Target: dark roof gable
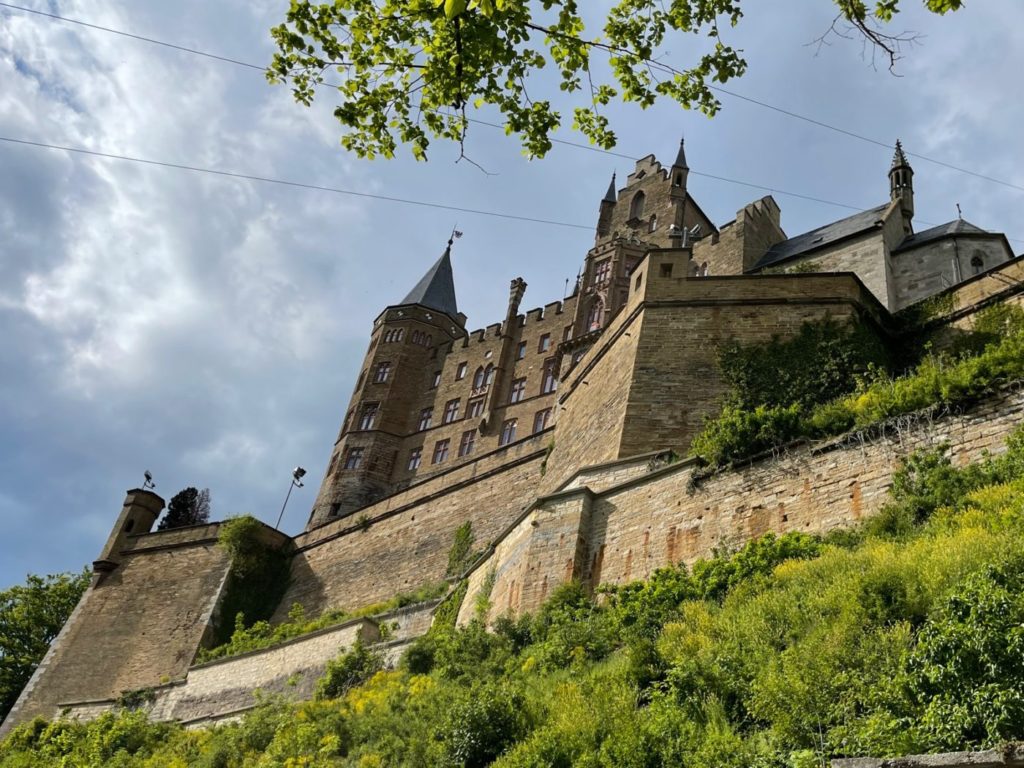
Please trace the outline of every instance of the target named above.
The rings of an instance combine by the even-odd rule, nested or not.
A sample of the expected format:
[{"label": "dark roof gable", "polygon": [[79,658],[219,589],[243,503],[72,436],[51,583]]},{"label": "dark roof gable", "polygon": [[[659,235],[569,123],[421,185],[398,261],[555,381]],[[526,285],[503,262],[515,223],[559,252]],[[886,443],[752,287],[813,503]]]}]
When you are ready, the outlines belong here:
[{"label": "dark roof gable", "polygon": [[904,239],[894,252],[899,252],[923,245],[948,236],[964,234],[991,234],[963,219],[958,219],[911,235]]},{"label": "dark roof gable", "polygon": [[450,255],[450,248],[446,248],[442,255],[413,288],[400,304],[417,304],[447,313],[454,318],[458,313]]}]

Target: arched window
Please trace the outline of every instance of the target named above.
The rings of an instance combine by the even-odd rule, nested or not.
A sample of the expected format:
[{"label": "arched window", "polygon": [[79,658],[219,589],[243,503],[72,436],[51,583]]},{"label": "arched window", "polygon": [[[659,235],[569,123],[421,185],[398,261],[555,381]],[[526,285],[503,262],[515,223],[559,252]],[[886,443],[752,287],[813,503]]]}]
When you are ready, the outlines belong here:
[{"label": "arched window", "polygon": [[682,173],[676,173],[674,181],[674,186],[679,187],[683,186],[683,177]]},{"label": "arched window", "polygon": [[426,336],[425,345],[428,346],[432,346],[432,338],[431,334]]},{"label": "arched window", "polygon": [[420,339],[421,333],[417,330],[413,332],[412,337],[412,341],[414,344],[418,344]]},{"label": "arched window", "polygon": [[658,224],[658,220],[656,215],[651,215],[649,222],[648,231],[653,232],[657,230]]},{"label": "arched window", "polygon": [[393,341],[398,342],[402,340],[404,336],[404,329],[397,329],[394,333]]},{"label": "arched window", "polygon": [[483,387],[485,379],[484,367],[480,366],[476,371],[474,375],[473,384],[473,388],[476,389]]},{"label": "arched window", "polygon": [[701,267],[700,272],[700,276],[705,277],[709,276],[709,267],[707,262],[704,262]]},{"label": "arched window", "polygon": [[976,275],[981,273],[984,268],[984,257],[979,253],[975,253],[971,260],[972,273]]},{"label": "arched window", "polygon": [[645,195],[641,190],[633,196],[630,207],[630,219],[639,219],[643,216],[645,201]]},{"label": "arched window", "polygon": [[495,371],[493,364],[488,364],[485,370],[484,375],[484,381],[485,385],[490,386],[493,382]]},{"label": "arched window", "polygon": [[598,298],[593,303],[588,314],[587,325],[587,330],[590,331],[600,329],[603,313],[603,302]]}]

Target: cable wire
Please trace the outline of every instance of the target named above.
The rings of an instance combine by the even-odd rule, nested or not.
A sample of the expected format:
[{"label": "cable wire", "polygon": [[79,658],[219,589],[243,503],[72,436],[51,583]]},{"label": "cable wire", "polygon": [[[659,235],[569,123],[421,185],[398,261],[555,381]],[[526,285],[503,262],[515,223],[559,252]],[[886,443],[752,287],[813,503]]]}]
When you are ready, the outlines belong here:
[{"label": "cable wire", "polygon": [[0,136],[0,141],[15,144],[57,150],[103,158],[130,162],[239,179],[372,199],[506,219],[578,229],[593,230],[592,226],[485,210],[468,208],[444,204],[355,191],[339,188],[214,169],[103,152],[81,148]]}]

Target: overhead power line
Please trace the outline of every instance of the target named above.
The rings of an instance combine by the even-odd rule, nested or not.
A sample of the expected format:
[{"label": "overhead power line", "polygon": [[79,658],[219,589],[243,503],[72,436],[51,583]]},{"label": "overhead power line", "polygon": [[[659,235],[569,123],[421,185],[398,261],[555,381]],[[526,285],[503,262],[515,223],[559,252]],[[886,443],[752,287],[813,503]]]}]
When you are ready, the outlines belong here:
[{"label": "overhead power line", "polygon": [[327,186],[202,167],[90,150],[78,147],[65,146],[4,136],[0,136],[0,141],[20,145],[57,150],[103,158],[232,178],[371,199],[506,219],[579,229],[592,230],[591,226],[553,220],[457,206],[362,192]]},{"label": "overhead power line", "polygon": [[[134,39],[191,54],[265,72],[267,67],[184,46],[55,14],[0,1],[0,6],[11,9]],[[722,87],[708,84],[708,88],[714,92],[749,103],[836,133],[884,148],[891,149],[892,143],[872,138],[849,130]],[[906,154],[917,159],[1013,189],[1024,192],[1024,186],[1000,179],[918,153],[907,151]],[[634,158],[624,154],[567,141],[554,139],[556,143],[579,147],[620,157]],[[469,119],[474,123],[492,125],[475,119]],[[765,188],[758,185],[736,182],[750,186]],[[720,177],[724,181],[733,181]]]}]

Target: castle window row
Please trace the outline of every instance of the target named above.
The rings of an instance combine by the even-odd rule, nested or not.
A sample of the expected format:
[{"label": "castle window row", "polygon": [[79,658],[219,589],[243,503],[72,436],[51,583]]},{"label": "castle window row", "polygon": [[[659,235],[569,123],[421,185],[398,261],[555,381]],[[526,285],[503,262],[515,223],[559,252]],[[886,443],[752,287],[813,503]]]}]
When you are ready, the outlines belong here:
[{"label": "castle window row", "polygon": [[401,342],[404,337],[404,329],[391,329],[386,331],[383,336],[383,342],[388,343]]},{"label": "castle window row", "polygon": [[411,339],[412,343],[427,347],[432,346],[432,336],[417,330],[412,333]]}]

